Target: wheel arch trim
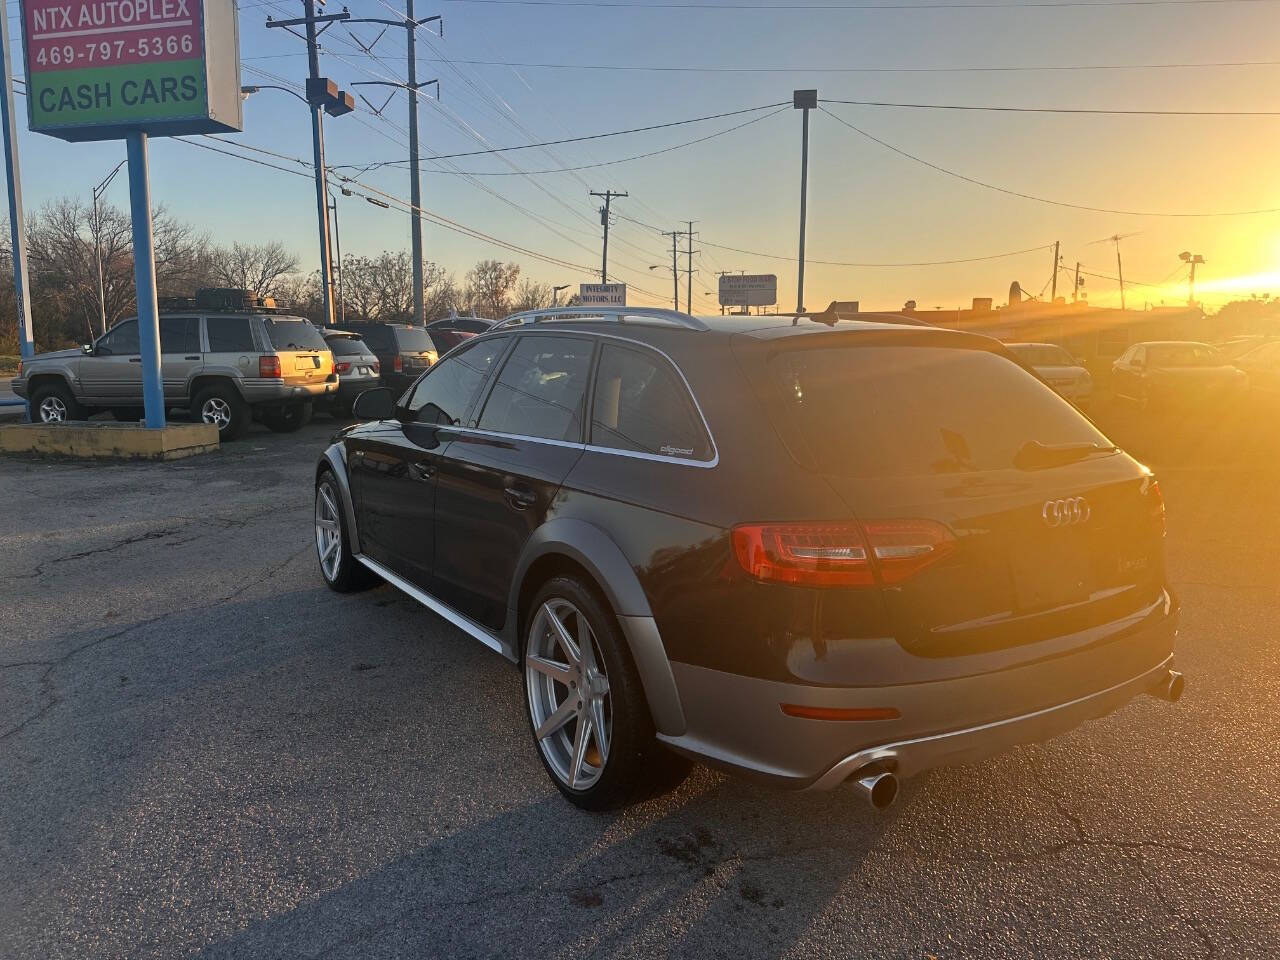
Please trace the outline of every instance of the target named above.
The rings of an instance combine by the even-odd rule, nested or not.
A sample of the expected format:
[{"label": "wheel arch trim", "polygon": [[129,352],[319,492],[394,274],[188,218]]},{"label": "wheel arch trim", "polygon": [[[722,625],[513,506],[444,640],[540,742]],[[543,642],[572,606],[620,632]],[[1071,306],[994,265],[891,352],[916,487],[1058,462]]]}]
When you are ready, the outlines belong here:
[{"label": "wheel arch trim", "polygon": [[537,561],[550,556],[561,556],[583,568],[602,591],[616,616],[637,668],[656,729],[663,735],[680,736],[685,732],[686,723],[673,672],[645,593],[631,565],[618,545],[600,528],[586,521],[564,517],[551,520],[533,533],[517,563],[511,585],[503,640],[513,660],[518,659],[521,639],[519,635],[520,597],[527,577]]},{"label": "wheel arch trim", "polygon": [[350,486],[344,447],[339,443],[333,443],[326,449],[316,469],[316,478],[318,483],[319,475],[327,466],[333,472],[339,491],[342,507],[348,530],[351,532],[352,554],[359,554],[360,539]]}]

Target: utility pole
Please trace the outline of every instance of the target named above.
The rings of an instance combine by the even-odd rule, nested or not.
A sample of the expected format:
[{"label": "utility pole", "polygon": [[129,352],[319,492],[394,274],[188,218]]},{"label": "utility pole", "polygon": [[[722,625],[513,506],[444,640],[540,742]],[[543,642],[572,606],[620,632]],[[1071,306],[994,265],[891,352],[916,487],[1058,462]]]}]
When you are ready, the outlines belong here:
[{"label": "utility pole", "polygon": [[[346,10],[336,14],[316,15],[315,0],[303,0],[304,17],[277,22],[268,16],[266,27],[286,29],[305,40],[308,54],[308,77],[306,85],[306,97],[312,121],[314,176],[315,180],[323,305],[323,325],[331,327],[335,323],[333,270],[331,249],[327,184],[327,171],[324,158],[323,115],[339,116],[354,109],[354,101],[350,94],[338,90],[332,81],[320,76],[317,37],[333,23],[352,18]],[[305,36],[291,29],[296,26],[304,26]]]},{"label": "utility pole", "polygon": [[[6,172],[17,317],[17,331],[21,358],[30,359],[34,354],[34,349],[29,297],[30,286],[26,255],[26,239],[17,138],[17,129],[13,106],[13,84],[11,75],[9,23],[5,0],[0,0],[0,76],[4,85],[0,95],[0,122],[3,126],[3,147]],[[29,419],[29,407],[23,419]]]},{"label": "utility pole", "polygon": [[678,265],[678,239],[681,234],[678,230],[669,232],[663,232],[663,236],[670,236],[672,240],[672,266],[671,266],[673,277],[673,310],[679,312],[679,289],[678,278],[679,274]]},{"label": "utility pole", "polygon": [[[127,161],[122,159],[104,179],[92,188],[93,212],[94,219],[93,224],[100,321],[99,334],[105,334],[106,329],[104,279],[101,240],[101,222],[100,201],[107,188]],[[91,329],[89,338],[93,339],[93,334]]]},{"label": "utility pole", "polygon": [[590,191],[589,196],[604,198],[604,204],[600,209],[601,221],[603,229],[603,242],[601,280],[602,284],[607,283],[607,258],[610,204],[613,198],[626,198],[629,193],[607,190],[603,192]]},{"label": "utility pole", "polygon": [[1206,262],[1202,255],[1192,253],[1187,250],[1179,254],[1179,258],[1190,266],[1189,283],[1188,306],[1195,307],[1195,286],[1196,268],[1198,264],[1203,264]]},{"label": "utility pole", "polygon": [[1060,245],[1060,241],[1055,241],[1054,247],[1053,266],[1053,271],[1051,283],[1051,298],[1050,303],[1056,302],[1057,279],[1060,266],[1060,256],[1059,251]]},{"label": "utility pole", "polygon": [[692,277],[694,273],[692,265],[692,258],[694,251],[692,245],[695,234],[693,230],[693,225],[696,221],[691,220],[686,222],[688,226],[686,233],[688,240],[688,246],[685,252],[687,255],[687,267],[686,272],[687,276],[686,297],[686,313],[692,315],[691,303],[692,289]]},{"label": "utility pole", "polygon": [[[375,23],[390,27],[403,27],[407,32],[407,82],[402,84],[385,81],[369,81],[357,82],[352,85],[375,85],[403,88],[407,91],[409,103],[409,122],[411,249],[413,277],[413,323],[420,326],[425,324],[421,193],[420,186],[419,126],[418,108],[419,89],[434,84],[439,98],[439,79],[418,82],[416,68],[416,31],[419,26],[436,21],[440,23],[440,37],[443,38],[443,21],[440,14],[418,20],[414,14],[414,0],[405,0],[406,10],[404,19],[399,21],[379,18],[352,18],[348,23]],[[381,109],[362,96],[376,114],[381,114]],[[370,52],[377,41],[376,37],[365,51]],[[391,101],[389,96],[383,108]]]},{"label": "utility pole", "polygon": [[817,108],[818,90],[796,90],[793,94],[793,107],[803,111],[801,180],[800,201],[800,221],[797,290],[797,314],[805,311],[804,300],[805,252],[807,208],[807,182],[809,139],[809,110]]},{"label": "utility pole", "polygon": [[1073,303],[1078,301],[1078,295],[1082,282],[1080,274],[1080,268],[1081,264],[1077,261],[1075,267],[1073,295],[1072,299]]},{"label": "utility pole", "polygon": [[1120,300],[1120,307],[1123,312],[1125,309],[1125,303],[1124,282],[1119,237],[1115,237],[1115,243]]}]

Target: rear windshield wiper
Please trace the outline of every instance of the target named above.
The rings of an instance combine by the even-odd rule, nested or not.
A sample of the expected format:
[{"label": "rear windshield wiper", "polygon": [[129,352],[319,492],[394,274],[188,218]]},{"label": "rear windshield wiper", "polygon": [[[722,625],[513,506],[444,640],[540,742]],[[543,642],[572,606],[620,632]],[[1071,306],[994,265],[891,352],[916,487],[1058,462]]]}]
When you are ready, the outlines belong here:
[{"label": "rear windshield wiper", "polygon": [[1065,464],[1081,460],[1096,454],[1115,453],[1119,448],[1113,445],[1093,442],[1071,442],[1055,444],[1048,444],[1037,441],[1029,441],[1020,448],[1013,458],[1014,466],[1020,469],[1034,469]]}]

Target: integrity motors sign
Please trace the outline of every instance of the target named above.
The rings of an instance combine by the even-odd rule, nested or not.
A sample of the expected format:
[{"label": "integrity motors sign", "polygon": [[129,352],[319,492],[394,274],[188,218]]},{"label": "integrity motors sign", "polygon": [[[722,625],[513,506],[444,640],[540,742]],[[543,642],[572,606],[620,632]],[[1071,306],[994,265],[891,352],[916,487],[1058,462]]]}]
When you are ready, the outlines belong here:
[{"label": "integrity motors sign", "polygon": [[239,131],[242,119],[239,89],[239,45],[234,0],[24,0],[22,5],[30,129],[69,140],[95,140],[121,137],[130,130],[162,135]]}]

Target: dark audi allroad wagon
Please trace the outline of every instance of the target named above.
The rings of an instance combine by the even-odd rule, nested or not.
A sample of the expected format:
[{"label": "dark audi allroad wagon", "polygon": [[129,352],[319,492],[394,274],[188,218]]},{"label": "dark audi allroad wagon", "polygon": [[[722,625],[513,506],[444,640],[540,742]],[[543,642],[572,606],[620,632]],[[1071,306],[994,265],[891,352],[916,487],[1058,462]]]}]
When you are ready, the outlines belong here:
[{"label": "dark audi allroad wagon", "polygon": [[519,666],[533,743],[553,782],[573,803],[592,809],[622,804],[673,786],[694,759],[791,787],[827,789],[848,782],[877,809],[894,801],[900,779],[937,765],[972,761],[1018,743],[1047,739],[1146,693],[1174,701],[1184,682],[1172,669],[1177,613],[1163,564],[1164,506],[1156,479],[992,339],[878,318],[832,324],[807,317],[694,317],[661,310],[572,308],[515,315],[453,349],[397,399],[385,388],[360,395],[355,414],[364,421],[339,433],[316,467],[315,534],[322,575],[339,592],[386,580]]}]

